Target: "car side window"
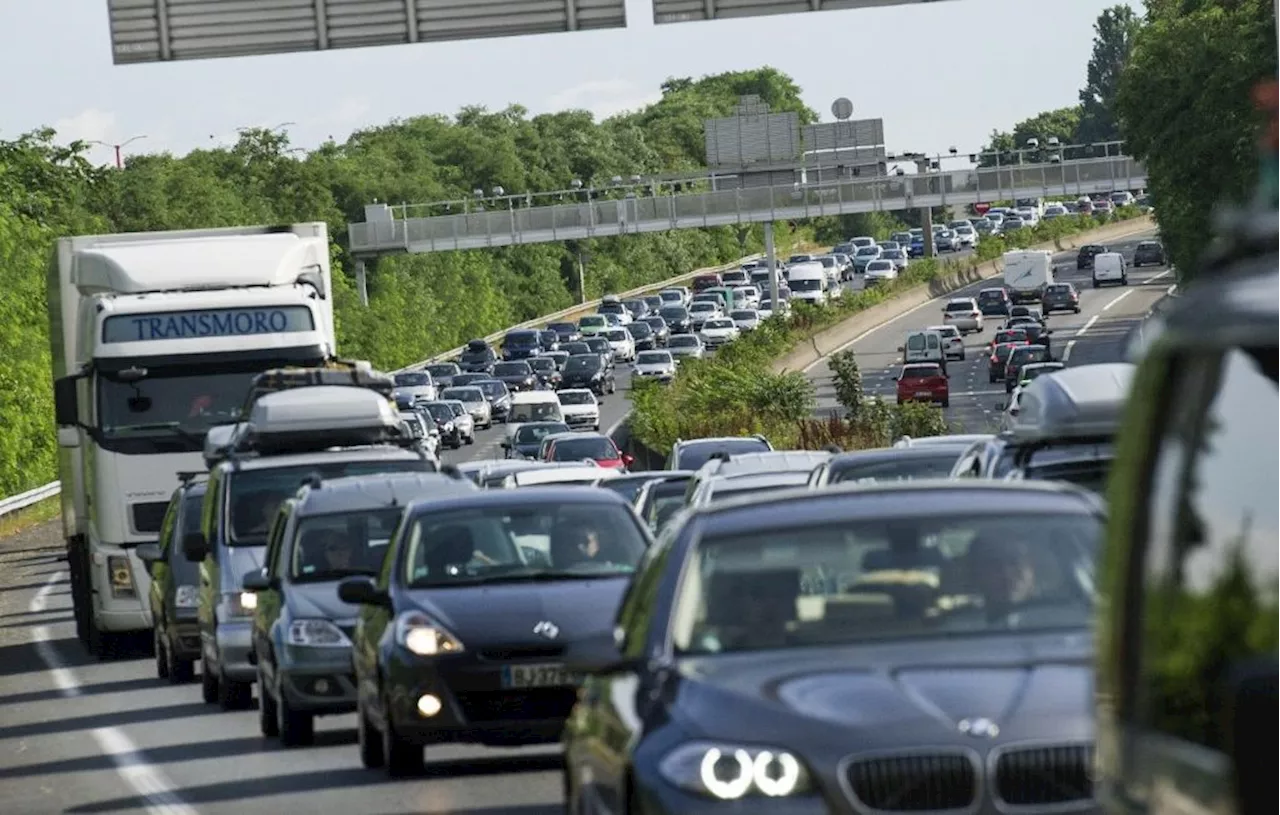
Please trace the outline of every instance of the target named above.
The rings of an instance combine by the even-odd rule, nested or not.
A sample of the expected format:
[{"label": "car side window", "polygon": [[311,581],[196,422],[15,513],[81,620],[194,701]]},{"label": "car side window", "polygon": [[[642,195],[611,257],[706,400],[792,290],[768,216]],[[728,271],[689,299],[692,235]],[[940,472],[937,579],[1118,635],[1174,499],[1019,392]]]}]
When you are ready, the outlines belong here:
[{"label": "car side window", "polygon": [[1142,724],[1168,736],[1215,750],[1224,750],[1218,689],[1234,662],[1252,657],[1274,657],[1277,647],[1277,578],[1280,474],[1276,348],[1264,349],[1231,348],[1222,353],[1193,353],[1180,367],[1170,392],[1178,394],[1159,441],[1152,470],[1143,581],[1140,682],[1137,715]]},{"label": "car side window", "polygon": [[620,632],[619,650],[624,658],[643,657],[649,631],[653,621],[653,610],[677,530],[675,525],[669,525],[643,556],[619,608],[614,631]]},{"label": "car side window", "polygon": [[284,534],[294,502],[290,499],[281,503],[269,533],[267,553],[264,560],[267,565],[268,573],[272,575],[279,575],[281,571],[281,553],[284,548],[283,544]]},{"label": "car side window", "polygon": [[159,544],[163,562],[167,560],[177,524],[176,519],[182,503],[182,498],[180,492],[171,499],[162,522],[159,538]]}]

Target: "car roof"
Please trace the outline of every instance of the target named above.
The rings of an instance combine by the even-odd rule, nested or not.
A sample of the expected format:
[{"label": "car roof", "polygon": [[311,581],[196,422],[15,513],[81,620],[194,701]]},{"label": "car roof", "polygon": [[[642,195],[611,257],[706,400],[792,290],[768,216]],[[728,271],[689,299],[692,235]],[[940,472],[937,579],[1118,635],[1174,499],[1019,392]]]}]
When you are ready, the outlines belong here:
[{"label": "car roof", "polygon": [[469,480],[462,480],[438,473],[390,473],[383,474],[341,477],[305,486],[299,491],[295,514],[305,516],[401,506],[427,496],[459,495],[474,492],[476,488]]},{"label": "car roof", "polygon": [[[831,470],[836,471],[858,464],[894,460],[907,460],[939,457],[953,452],[953,445],[939,444],[897,448],[893,447],[867,449],[847,452],[833,456],[828,465]],[[968,441],[955,443],[954,448],[962,450],[979,442]]]},{"label": "car roof", "polygon": [[1010,432],[1016,441],[1033,441],[1039,439],[1064,439],[1113,435],[1119,423],[1135,369],[1134,364],[1121,362],[1076,366],[1037,377],[1023,390],[1019,413]]},{"label": "car roof", "polygon": [[774,473],[790,471],[810,471],[831,457],[831,453],[826,451],[794,450],[776,450],[746,453],[730,454],[728,458],[714,457],[703,464],[698,473],[700,478],[719,477],[753,473]]},{"label": "car roof", "polygon": [[231,459],[235,469],[243,471],[264,470],[314,464],[354,461],[373,461],[422,460],[422,455],[411,450],[389,446],[370,445],[305,453],[266,456],[258,458]]}]

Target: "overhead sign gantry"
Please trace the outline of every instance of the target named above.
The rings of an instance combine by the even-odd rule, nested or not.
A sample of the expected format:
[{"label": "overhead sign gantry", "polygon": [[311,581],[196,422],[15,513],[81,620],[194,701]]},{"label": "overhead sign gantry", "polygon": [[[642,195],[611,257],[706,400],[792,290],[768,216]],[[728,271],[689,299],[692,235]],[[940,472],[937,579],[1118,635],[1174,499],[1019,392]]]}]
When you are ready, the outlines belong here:
[{"label": "overhead sign gantry", "polygon": [[793,13],[858,9],[940,2],[944,0],[653,0],[654,20],[655,24],[666,24],[734,18],[744,18]]}]

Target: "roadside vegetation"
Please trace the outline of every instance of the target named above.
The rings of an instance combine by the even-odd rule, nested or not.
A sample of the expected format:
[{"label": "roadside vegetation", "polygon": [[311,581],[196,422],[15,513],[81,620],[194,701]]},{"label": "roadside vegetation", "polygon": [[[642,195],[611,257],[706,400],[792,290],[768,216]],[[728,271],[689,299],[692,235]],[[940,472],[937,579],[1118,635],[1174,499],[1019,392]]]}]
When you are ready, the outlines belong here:
[{"label": "roadside vegetation", "polygon": [[667,450],[679,438],[765,434],[778,447],[819,449],[832,443],[848,449],[884,446],[884,441],[901,435],[924,436],[948,432],[940,409],[918,404],[895,406],[856,399],[851,395],[861,388],[848,389],[839,398],[848,416],[815,420],[815,387],[802,372],[775,370],[777,362],[799,345],[863,311],[907,291],[975,267],[1012,249],[1047,243],[1059,246],[1064,237],[1143,215],[1137,207],[1123,207],[1110,214],[1063,216],[1006,236],[982,239],[975,253],[963,259],[922,259],[912,261],[896,280],[869,290],[848,293],[819,307],[795,301],[790,319],[773,317],[707,358],[683,361],[671,384],[632,380],[631,437],[653,451]]}]

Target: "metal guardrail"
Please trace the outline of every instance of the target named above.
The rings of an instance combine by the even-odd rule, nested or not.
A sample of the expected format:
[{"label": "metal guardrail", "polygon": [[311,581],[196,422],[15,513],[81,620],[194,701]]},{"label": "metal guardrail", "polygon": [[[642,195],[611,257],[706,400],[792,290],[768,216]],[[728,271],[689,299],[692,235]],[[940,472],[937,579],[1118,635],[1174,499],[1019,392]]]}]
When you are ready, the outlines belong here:
[{"label": "metal guardrail", "polygon": [[[758,253],[740,258],[733,262],[717,266],[701,268],[681,275],[614,295],[622,299],[634,297],[686,282],[699,275],[718,273],[737,268],[744,262],[764,257]],[[597,299],[578,304],[566,309],[512,326],[484,337],[485,341],[492,344],[501,340],[507,332],[539,327],[582,312],[588,312],[598,307],[603,300]],[[463,345],[446,351],[429,358],[392,372],[399,373],[418,370],[429,364],[450,359],[459,356],[467,346]]]},{"label": "metal guardrail", "polygon": [[44,485],[4,499],[0,499],[0,517],[28,507],[46,499],[60,494],[61,490],[60,481],[55,481]]},{"label": "metal guardrail", "polygon": [[1145,188],[1147,179],[1144,166],[1127,156],[898,176],[894,175],[806,184],[747,188],[601,200],[545,206],[516,207],[447,215],[371,221],[348,224],[351,252],[367,257],[384,253],[449,251],[683,229],[802,219],[859,212],[890,211],[1036,197],[1070,196]]}]

